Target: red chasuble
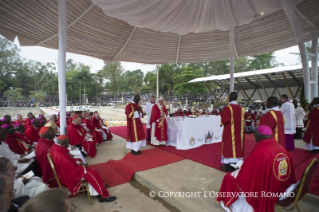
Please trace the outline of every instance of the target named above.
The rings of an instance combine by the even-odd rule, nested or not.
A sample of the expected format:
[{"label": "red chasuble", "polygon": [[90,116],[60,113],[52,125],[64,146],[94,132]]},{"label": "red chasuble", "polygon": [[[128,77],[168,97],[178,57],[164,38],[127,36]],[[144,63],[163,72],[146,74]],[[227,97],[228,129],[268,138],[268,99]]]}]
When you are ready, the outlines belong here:
[{"label": "red chasuble", "polygon": [[[250,194],[254,193],[254,196],[245,195],[247,203],[251,205],[256,212],[274,212],[275,204],[278,199],[275,195],[270,196],[268,192],[281,194],[280,193],[285,191],[290,185],[296,182],[291,156],[285,148],[278,144],[274,138],[270,138],[257,143],[254,149],[244,162],[240,170],[236,179],[229,173],[225,176],[220,189],[220,192],[244,192]],[[217,197],[217,202],[223,201],[226,207],[229,207],[239,198],[231,194],[229,197]]]},{"label": "red chasuble", "polygon": [[265,125],[269,126],[272,130],[273,131],[273,135],[278,143],[284,147],[285,147],[285,143],[284,126],[284,119],[283,115],[281,111],[270,110],[262,117],[261,117],[258,125]]},{"label": "red chasuble", "polygon": [[244,112],[242,108],[239,104],[230,104],[226,106],[222,112],[221,117],[221,126],[224,125],[223,133],[222,138],[222,153],[221,153],[224,158],[243,158],[244,156]]},{"label": "red chasuble", "polygon": [[[143,125],[140,118],[132,118],[134,117],[134,113],[139,107],[139,105],[131,102],[127,104],[125,108],[125,112],[127,119],[127,141],[134,142],[142,141],[146,139],[146,137]],[[141,113],[143,114],[143,112],[141,109]]]},{"label": "red chasuble", "polygon": [[83,119],[82,122],[86,124],[86,127],[90,130],[89,134],[93,136],[93,139],[95,144],[100,143],[102,143],[103,142],[102,135],[100,131],[96,131],[95,128],[96,128],[94,124],[92,122],[92,118],[91,120],[85,119]]},{"label": "red chasuble", "polygon": [[69,150],[57,144],[53,144],[51,148],[50,153],[54,162],[58,177],[62,185],[66,186],[71,193],[74,194],[78,191],[81,185],[82,179],[83,178],[88,181],[97,192],[104,197],[108,197],[110,196],[106,189],[103,181],[98,173],[94,170],[88,167],[85,172],[85,166],[78,164],[76,159],[72,158],[69,154]]},{"label": "red chasuble", "polygon": [[38,129],[34,128],[34,126],[31,126],[27,128],[25,132],[26,137],[31,141],[34,142],[38,142],[39,138],[40,140],[40,136],[39,134],[40,130],[41,129],[37,128]]},{"label": "red chasuble", "polygon": [[58,185],[56,181],[51,167],[48,160],[47,155],[49,150],[54,143],[54,141],[48,140],[44,138],[40,137],[40,138],[36,146],[35,147],[36,161],[38,166],[36,166],[41,168],[43,182],[49,185],[51,188],[58,187]]},{"label": "red chasuble", "polygon": [[78,125],[73,124],[75,123],[71,123],[71,124],[67,126],[67,134],[69,138],[70,142],[70,145],[73,146],[83,143],[83,142],[85,138],[85,133],[81,132],[83,131],[79,129]]},{"label": "red chasuble", "polygon": [[33,142],[29,139],[28,138],[25,134],[22,134],[15,132],[15,135],[22,140],[28,145],[33,145]]},{"label": "red chasuble", "polygon": [[255,122],[256,124],[256,118],[255,114],[251,113],[245,113],[244,117],[245,121],[248,120],[250,120],[250,122],[246,122],[246,126],[251,126],[252,122]]},{"label": "red chasuble", "polygon": [[313,145],[318,147],[319,145],[319,107],[314,107],[313,110],[306,115],[306,118],[308,118],[308,122],[306,128],[306,129],[303,140],[304,141],[307,143],[310,143],[312,138],[312,143]]},{"label": "red chasuble", "polygon": [[6,140],[9,147],[11,151],[12,151],[17,154],[22,155],[26,153],[24,152],[29,150],[29,149],[28,145],[21,139],[15,135],[7,134],[7,138]]},{"label": "red chasuble", "polygon": [[151,119],[150,117],[151,131],[152,129],[152,123],[156,122],[155,123],[155,136],[158,141],[166,141],[168,140],[167,133],[167,122],[165,117],[163,120],[158,122],[156,121],[161,118],[161,112],[164,112],[166,115],[167,118],[168,114],[168,113],[165,106],[163,104],[162,109],[162,111],[161,110],[157,104],[154,104],[153,108],[152,106]]}]

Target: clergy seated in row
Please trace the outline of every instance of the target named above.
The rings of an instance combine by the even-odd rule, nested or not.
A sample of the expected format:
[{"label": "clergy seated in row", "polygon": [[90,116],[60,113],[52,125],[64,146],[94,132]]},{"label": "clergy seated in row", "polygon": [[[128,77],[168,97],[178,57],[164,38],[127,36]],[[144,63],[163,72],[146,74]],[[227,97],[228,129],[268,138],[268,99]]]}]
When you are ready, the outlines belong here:
[{"label": "clergy seated in row", "polygon": [[48,152],[51,147],[55,142],[52,140],[54,139],[56,134],[52,127],[45,127],[47,126],[43,127],[42,128],[40,132],[40,138],[36,146],[35,145],[35,150],[37,165],[38,170],[37,171],[40,176],[42,175],[42,178],[43,182],[50,186],[51,188],[58,187],[58,185],[54,177],[54,175],[47,157]]},{"label": "clergy seated in row", "polygon": [[217,198],[223,209],[230,212],[241,211],[250,212],[254,211],[263,212],[274,212],[275,204],[278,199],[278,195],[285,192],[288,187],[296,182],[292,163],[292,159],[288,152],[282,145],[278,144],[273,136],[272,131],[267,125],[261,125],[254,131],[256,143],[255,148],[243,163],[239,170],[226,174],[224,178],[219,192],[234,192],[232,193],[225,193]]},{"label": "clergy seated in row", "polygon": [[23,176],[18,174],[16,178],[16,171],[15,173],[16,168],[11,162],[8,158],[2,157],[0,157],[0,166],[4,166],[0,169],[0,174],[6,174],[13,178],[14,178],[14,190],[15,188],[14,196],[15,198],[23,196],[27,196],[32,197],[40,193],[49,189],[49,187],[44,183],[43,182],[41,178],[35,176],[28,178],[30,179],[24,178],[21,177]]},{"label": "clergy seated in row", "polygon": [[30,112],[27,114],[27,118],[25,119],[25,123],[24,126],[26,130],[28,128],[32,125],[31,120],[35,119],[35,117],[32,112]]},{"label": "clergy seated in row", "polygon": [[21,124],[16,124],[14,125],[15,131],[15,135],[23,141],[29,146],[31,147],[32,146],[36,144],[37,143],[32,142],[24,133],[25,133],[25,129],[23,125]]},{"label": "clergy seated in row", "polygon": [[275,139],[278,143],[284,147],[285,147],[285,143],[284,126],[284,121],[285,121],[282,113],[279,108],[279,102],[277,97],[272,96],[268,98],[266,102],[266,106],[268,109],[264,116],[260,117],[259,125],[265,125],[269,126],[272,130]]},{"label": "clergy seated in row", "polygon": [[27,173],[32,170],[35,174],[36,170],[36,166],[35,163],[33,159],[26,159],[22,158],[26,155],[20,155],[15,153],[11,151],[8,145],[3,141],[6,141],[7,137],[7,133],[5,129],[0,127],[0,157],[4,157],[9,159],[14,166],[16,167],[15,174],[18,175]]},{"label": "clergy seated in row", "polygon": [[317,97],[313,99],[309,106],[309,111],[306,117],[308,120],[306,129],[303,140],[306,144],[306,148],[307,148],[309,152],[315,153],[315,154],[319,152],[319,97]]},{"label": "clergy seated in row", "polygon": [[164,100],[163,98],[159,98],[158,102],[152,107],[151,118],[150,116],[151,132],[151,144],[156,145],[166,145],[166,141],[168,140],[167,133],[167,123],[166,119],[168,115],[168,113],[164,104]]},{"label": "clergy seated in row", "polygon": [[253,114],[252,109],[247,109],[249,110],[245,113],[244,117],[245,123],[245,132],[248,133],[253,132],[255,129],[256,121],[256,117],[254,113]]},{"label": "clergy seated in row", "polygon": [[92,118],[92,121],[96,128],[96,129],[100,130],[101,134],[102,132],[102,137],[104,141],[109,141],[113,139],[113,136],[110,130],[100,117],[99,113],[96,111],[95,110],[94,115]]},{"label": "clergy seated in row", "polygon": [[174,117],[175,116],[176,117],[180,116],[184,116],[184,114],[181,107],[179,107],[175,113]]},{"label": "clergy seated in row", "polygon": [[102,132],[100,130],[96,129],[95,125],[94,125],[92,120],[93,114],[93,112],[85,114],[85,115],[82,120],[82,124],[83,126],[93,138],[95,145],[102,143],[103,143],[102,134]]},{"label": "clergy seated in row", "polygon": [[74,194],[80,189],[83,179],[89,183],[89,188],[91,196],[98,196],[100,202],[113,202],[116,198],[115,196],[111,196],[106,189],[107,185],[103,181],[98,173],[94,170],[89,167],[80,160],[82,159],[75,159],[69,154],[69,150],[67,149],[69,145],[69,138],[65,135],[60,135],[58,138],[58,142],[52,145],[50,152],[53,162],[54,162],[58,177],[62,185],[66,186],[71,193]]},{"label": "clergy seated in row", "polygon": [[21,114],[19,114],[18,113],[17,118],[15,122],[15,124],[20,124],[24,125],[25,124],[25,120],[23,120],[23,118]]},{"label": "clergy seated in row", "polygon": [[11,151],[12,151],[17,154],[22,155],[30,153],[32,151],[32,147],[27,144],[26,142],[16,135],[16,131],[14,127],[10,125],[6,124],[2,125],[2,128],[6,129],[7,133],[7,137],[6,142],[8,145]]},{"label": "clergy seated in row", "polygon": [[92,158],[96,155],[97,151],[96,150],[96,146],[92,136],[82,127],[82,115],[78,114],[74,116],[71,124],[67,126],[67,134],[69,137],[71,146],[76,146],[80,149],[83,156],[85,157],[90,156],[88,157]]},{"label": "clergy seated in row", "polygon": [[3,119],[4,117],[6,121],[5,123],[9,124],[13,126],[14,124],[14,122],[12,120],[10,115],[4,115]]},{"label": "clergy seated in row", "polygon": [[284,124],[285,144],[285,148],[290,151],[294,149],[294,135],[296,132],[296,126],[295,109],[293,104],[288,100],[288,96],[286,94],[282,94],[280,98],[281,105],[280,109],[283,115],[285,121]]},{"label": "clergy seated in row", "polygon": [[39,138],[40,138],[39,134],[40,130],[40,120],[38,119],[32,119],[31,122],[32,125],[28,127],[25,131],[25,133],[24,133],[31,142],[38,142]]},{"label": "clergy seated in row", "polygon": [[75,209],[75,205],[71,204],[71,203],[68,197],[68,193],[64,190],[60,188],[55,188],[43,192],[37,195],[26,202],[22,207],[20,211],[21,212],[71,212],[76,211]]}]

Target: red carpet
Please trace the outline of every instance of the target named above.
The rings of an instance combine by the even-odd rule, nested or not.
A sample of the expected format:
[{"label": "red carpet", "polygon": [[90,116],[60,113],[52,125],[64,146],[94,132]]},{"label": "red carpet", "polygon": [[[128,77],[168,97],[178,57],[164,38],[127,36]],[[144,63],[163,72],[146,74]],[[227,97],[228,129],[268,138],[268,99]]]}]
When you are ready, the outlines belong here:
[{"label": "red carpet", "polygon": [[[115,134],[125,139],[128,137],[126,137],[127,135],[127,126],[120,126],[116,127],[109,127],[110,130],[112,134]],[[144,126],[144,130],[146,134],[146,125],[142,125]]]},{"label": "red carpet", "polygon": [[104,182],[110,187],[122,184],[130,181],[132,178],[135,172],[146,170],[173,163],[180,161],[185,159],[185,158],[157,148],[152,149],[144,150],[142,155],[136,156],[129,153],[123,159],[119,160],[109,160],[108,162],[94,165],[90,166],[92,168],[96,170],[101,176]]}]

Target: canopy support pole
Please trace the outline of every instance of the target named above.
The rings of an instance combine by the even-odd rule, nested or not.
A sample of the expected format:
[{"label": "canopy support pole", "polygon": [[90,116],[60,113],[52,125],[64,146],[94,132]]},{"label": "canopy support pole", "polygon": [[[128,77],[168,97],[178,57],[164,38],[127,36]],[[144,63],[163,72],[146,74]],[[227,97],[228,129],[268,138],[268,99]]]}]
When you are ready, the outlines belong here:
[{"label": "canopy support pole", "polygon": [[298,87],[298,88],[295,94],[294,98],[297,98],[297,96],[301,87],[301,83]]},{"label": "canopy support pole", "polygon": [[305,45],[303,42],[299,42],[298,45],[300,53],[302,65],[303,73],[304,91],[304,96],[307,102],[308,100],[309,104],[311,100],[310,99],[311,94],[310,85],[310,80],[309,67],[307,58],[307,54]]},{"label": "canopy support pole", "polygon": [[317,38],[313,40],[312,41],[312,54],[314,54],[314,56],[312,58],[312,63],[311,61],[312,66],[311,67],[311,80],[315,82],[314,84],[311,84],[311,99],[318,97],[318,38]]},{"label": "canopy support pole", "polygon": [[259,89],[255,88],[253,92],[249,98],[245,105],[245,109],[246,108],[251,100],[251,99],[255,93],[257,89],[258,90]]},{"label": "canopy support pole", "polygon": [[292,99],[294,96],[289,85],[285,75],[284,72],[281,72],[282,77],[283,76],[285,83],[288,88],[289,92],[291,96]]},{"label": "canopy support pole", "polygon": [[215,100],[217,101],[215,103],[214,101],[213,108],[218,101],[219,101],[223,94],[224,94],[225,90],[223,90],[219,97]]},{"label": "canopy support pole", "polygon": [[230,92],[233,92],[234,90],[234,28],[232,28],[229,33],[230,35]]},{"label": "canopy support pole", "polygon": [[262,102],[263,100],[263,98],[258,88],[257,91],[261,100]]},{"label": "canopy support pole", "polygon": [[216,100],[217,100],[217,99],[216,95],[212,92],[207,83],[205,81],[203,82],[204,84],[212,95],[213,95]]},{"label": "canopy support pole", "polygon": [[156,64],[156,97],[158,101],[159,98],[159,64]]},{"label": "canopy support pole", "polygon": [[269,97],[268,93],[263,85],[260,80],[257,74],[256,78],[260,85],[264,91],[267,97],[268,99]]},{"label": "canopy support pole", "polygon": [[66,96],[65,98],[66,90],[65,78],[66,58],[67,36],[67,5],[66,0],[60,0],[58,1],[59,15],[59,34],[59,42],[58,63],[58,81],[59,91],[59,95],[60,123],[60,134],[66,134]]},{"label": "canopy support pole", "polygon": [[277,88],[278,87],[275,87],[271,95],[272,97],[274,95]]}]

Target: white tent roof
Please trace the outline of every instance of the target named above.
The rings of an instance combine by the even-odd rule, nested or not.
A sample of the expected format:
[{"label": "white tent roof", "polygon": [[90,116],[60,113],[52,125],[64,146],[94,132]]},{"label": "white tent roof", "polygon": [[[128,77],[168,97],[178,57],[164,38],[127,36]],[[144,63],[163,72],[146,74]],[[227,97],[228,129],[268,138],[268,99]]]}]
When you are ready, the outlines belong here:
[{"label": "white tent roof", "polygon": [[[285,48],[296,45],[294,30],[284,11],[281,6],[288,4],[294,5],[302,0],[197,0],[93,0],[94,4],[89,0],[67,0],[67,22],[68,26],[67,43],[67,52],[81,54],[101,59],[106,62],[113,61],[120,61],[137,62],[150,64],[203,62],[230,59],[229,29],[235,26],[235,53],[239,57],[256,55]],[[12,41],[18,36],[21,46],[41,46],[49,48],[58,49],[58,0],[47,1],[37,0],[30,1],[20,0],[2,0],[0,4],[0,34]],[[318,0],[304,0],[294,8],[298,13],[295,22],[302,26],[303,31],[309,32],[318,30],[319,22],[319,7]],[[304,40],[311,39],[311,34],[305,34]]]}]

